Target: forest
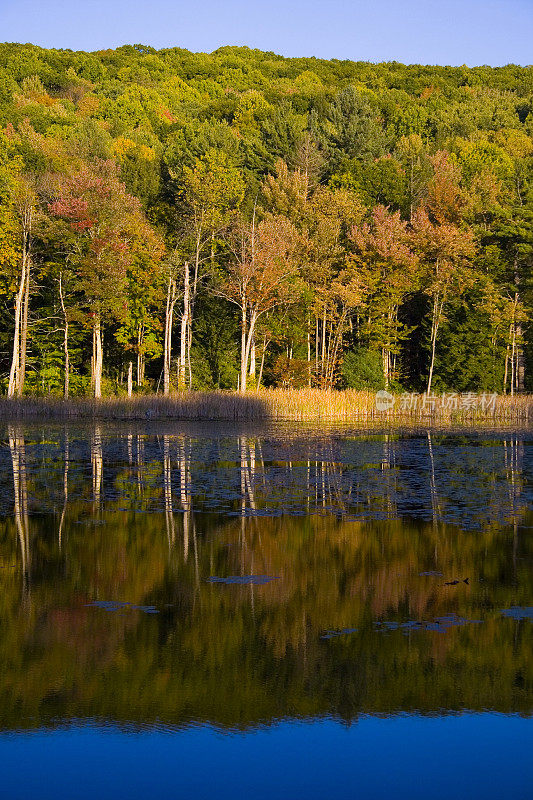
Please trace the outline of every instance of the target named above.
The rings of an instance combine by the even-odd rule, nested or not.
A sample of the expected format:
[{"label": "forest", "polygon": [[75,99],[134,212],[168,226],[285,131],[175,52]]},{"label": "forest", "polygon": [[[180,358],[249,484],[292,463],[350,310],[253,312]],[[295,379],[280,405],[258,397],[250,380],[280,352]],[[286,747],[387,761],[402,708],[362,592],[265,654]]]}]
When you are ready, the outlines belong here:
[{"label": "forest", "polygon": [[301,388],[520,393],[533,390],[533,296],[530,276],[533,263],[533,67],[467,68],[289,58],[242,47],[223,47],[210,54],[135,45],[91,53],[44,49],[28,44],[1,44],[0,49],[0,389],[7,396],[95,397],[217,389],[248,391],[263,387]]}]

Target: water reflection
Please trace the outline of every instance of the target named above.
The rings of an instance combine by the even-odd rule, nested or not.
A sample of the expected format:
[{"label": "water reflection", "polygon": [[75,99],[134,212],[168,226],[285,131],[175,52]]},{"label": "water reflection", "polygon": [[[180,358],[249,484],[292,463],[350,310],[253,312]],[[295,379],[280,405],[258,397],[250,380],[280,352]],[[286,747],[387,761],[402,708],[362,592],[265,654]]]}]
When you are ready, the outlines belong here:
[{"label": "water reflection", "polygon": [[28,577],[30,572],[30,549],[28,515],[28,497],[26,471],[25,439],[18,428],[10,427],[8,431],[9,445],[11,455],[13,480],[14,510],[15,521],[20,549],[23,594],[26,595],[29,587]]},{"label": "water reflection", "polygon": [[[468,528],[507,523],[519,524],[533,501],[533,449],[528,436],[461,436],[428,431],[414,435],[323,432],[314,430],[228,433],[227,429],[163,427],[150,432],[137,427],[109,429],[99,424],[86,430],[73,427],[40,429],[11,425],[5,433],[10,447],[0,450],[0,513],[12,513],[14,505],[23,531],[28,511],[54,511],[70,499],[89,499],[95,512],[110,500],[132,510],[161,511],[167,515],[169,542],[176,542],[175,512],[184,512],[184,550],[193,539],[192,510],[243,515],[332,513],[342,517],[391,520],[403,515]],[[86,481],[89,467],[92,481]]]},{"label": "water reflection", "polygon": [[[447,800],[452,797],[482,800],[510,797],[514,800],[529,800],[531,794],[530,721],[516,715],[465,714],[438,718],[401,715],[391,719],[364,716],[350,727],[327,718],[308,724],[289,720],[241,734],[221,735],[209,726],[193,726],[172,735],[166,726],[123,726],[81,724],[17,736],[0,737],[0,746],[4,755],[2,786],[5,796],[15,800],[37,797],[43,800],[111,798],[126,797],[130,800],[150,798],[216,798],[231,800],[241,796],[269,800],[273,797],[318,799],[326,797],[373,800],[388,798],[416,800]],[[20,769],[21,763],[30,764],[32,769]]]},{"label": "water reflection", "polygon": [[103,464],[102,434],[100,426],[96,425],[92,434],[91,441],[91,455],[92,477],[93,492],[94,508],[95,512],[99,511],[102,498]]},{"label": "water reflection", "polygon": [[464,709],[530,713],[533,707],[533,654],[531,648],[533,593],[533,515],[530,510],[531,462],[528,438],[454,440],[430,432],[414,437],[344,437],[319,433],[294,434],[185,430],[33,429],[10,425],[3,454],[2,501],[9,513],[0,519],[1,634],[0,725],[4,729],[50,725],[54,720],[91,717],[118,722],[182,724],[197,720],[237,728],[287,717],[334,715],[349,721],[364,713],[419,712],[433,714]]}]

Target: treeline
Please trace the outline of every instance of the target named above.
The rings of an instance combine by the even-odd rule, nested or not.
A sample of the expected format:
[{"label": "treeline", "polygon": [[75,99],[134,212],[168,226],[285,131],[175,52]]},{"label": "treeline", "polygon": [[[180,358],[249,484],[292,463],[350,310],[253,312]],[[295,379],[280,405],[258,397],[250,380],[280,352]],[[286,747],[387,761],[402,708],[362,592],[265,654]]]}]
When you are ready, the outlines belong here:
[{"label": "treeline", "polygon": [[533,68],[448,68],[284,58],[244,48],[222,48],[209,55],[135,45],[93,53],[47,50],[30,45],[0,44],[0,156],[1,374],[6,394],[96,395],[183,389],[247,389],[262,385],[296,387],[404,388],[417,391],[492,391],[513,393],[531,388],[533,219]]}]

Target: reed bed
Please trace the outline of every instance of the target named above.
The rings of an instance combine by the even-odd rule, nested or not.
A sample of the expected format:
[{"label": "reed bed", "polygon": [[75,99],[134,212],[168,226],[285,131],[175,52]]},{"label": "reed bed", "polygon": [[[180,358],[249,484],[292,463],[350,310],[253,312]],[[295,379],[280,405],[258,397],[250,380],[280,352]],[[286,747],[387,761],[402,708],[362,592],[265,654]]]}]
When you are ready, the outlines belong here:
[{"label": "reed bed", "polygon": [[316,389],[267,389],[243,395],[233,392],[191,392],[177,393],[170,396],[150,395],[131,398],[111,398],[99,400],[81,399],[64,400],[49,398],[0,399],[0,418],[6,421],[18,419],[48,420],[128,420],[253,421],[346,422],[425,424],[452,424],[471,425],[493,423],[504,423],[528,425],[533,418],[533,395],[504,396],[468,395],[449,396],[446,402],[430,401],[422,395],[397,395],[391,408],[386,411],[377,410],[375,393],[364,391],[328,391]]}]

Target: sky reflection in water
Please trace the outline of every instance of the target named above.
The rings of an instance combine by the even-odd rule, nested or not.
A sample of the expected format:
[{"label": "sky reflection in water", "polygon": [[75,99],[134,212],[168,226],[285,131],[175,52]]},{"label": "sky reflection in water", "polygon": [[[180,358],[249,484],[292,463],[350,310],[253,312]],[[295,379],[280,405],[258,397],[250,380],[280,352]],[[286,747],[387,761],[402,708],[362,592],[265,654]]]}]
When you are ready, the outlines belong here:
[{"label": "sky reflection in water", "polygon": [[250,731],[245,734],[222,734],[207,726],[195,727],[180,733],[153,731],[130,733],[81,726],[62,731],[4,737],[0,742],[3,758],[2,785],[6,798],[20,800],[33,796],[48,800],[65,797],[141,800],[152,797],[216,797],[222,800],[238,797],[271,798],[360,798],[379,800],[386,797],[442,800],[452,797],[490,800],[503,797],[530,800],[533,776],[529,719],[487,713],[433,718],[402,716],[390,718],[363,717],[348,727],[327,719],[308,723],[283,722],[271,728]]}]

